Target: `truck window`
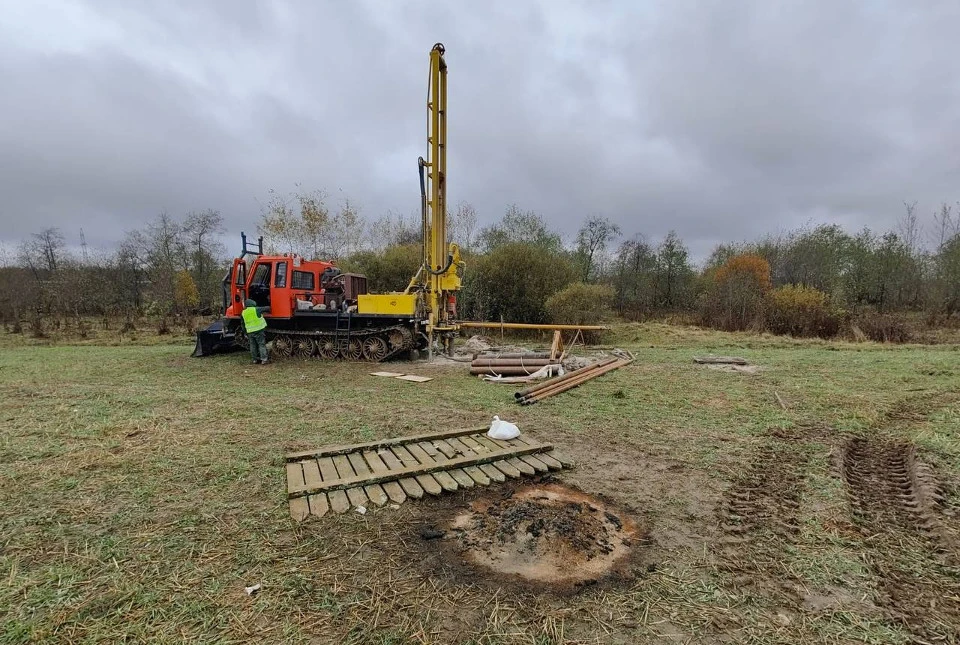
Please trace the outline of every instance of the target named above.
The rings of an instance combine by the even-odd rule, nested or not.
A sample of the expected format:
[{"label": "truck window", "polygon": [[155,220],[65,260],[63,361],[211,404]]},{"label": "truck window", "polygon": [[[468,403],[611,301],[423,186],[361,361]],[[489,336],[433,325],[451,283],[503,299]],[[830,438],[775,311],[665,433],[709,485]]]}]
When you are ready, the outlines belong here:
[{"label": "truck window", "polygon": [[265,286],[269,287],[270,270],[271,266],[267,263],[265,264],[258,264],[254,272],[251,282],[251,286]]},{"label": "truck window", "polygon": [[305,290],[310,291],[314,290],[315,286],[314,274],[310,272],[294,270],[292,276],[292,288],[296,290]]},{"label": "truck window", "polygon": [[288,262],[281,262],[277,264],[275,275],[275,282],[274,286],[277,288],[285,288],[287,280],[287,272]]},{"label": "truck window", "polygon": [[236,264],[235,279],[235,284],[239,286],[244,286],[246,283],[246,266],[243,262]]}]

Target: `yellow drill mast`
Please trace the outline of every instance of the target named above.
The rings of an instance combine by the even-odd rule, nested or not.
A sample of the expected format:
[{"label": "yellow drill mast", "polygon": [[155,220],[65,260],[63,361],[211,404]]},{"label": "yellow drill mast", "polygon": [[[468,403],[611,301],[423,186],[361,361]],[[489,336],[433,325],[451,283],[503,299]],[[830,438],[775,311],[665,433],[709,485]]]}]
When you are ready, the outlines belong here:
[{"label": "yellow drill mast", "polygon": [[428,159],[419,158],[421,192],[423,263],[417,274],[411,281],[406,292],[419,291],[425,296],[424,306],[428,317],[429,352],[432,350],[435,339],[440,341],[446,351],[451,351],[454,334],[459,328],[455,321],[455,298],[461,284],[458,271],[463,267],[458,246],[447,241],[446,163],[447,67],[444,58],[444,46],[438,42],[431,50],[427,105],[428,115]]}]

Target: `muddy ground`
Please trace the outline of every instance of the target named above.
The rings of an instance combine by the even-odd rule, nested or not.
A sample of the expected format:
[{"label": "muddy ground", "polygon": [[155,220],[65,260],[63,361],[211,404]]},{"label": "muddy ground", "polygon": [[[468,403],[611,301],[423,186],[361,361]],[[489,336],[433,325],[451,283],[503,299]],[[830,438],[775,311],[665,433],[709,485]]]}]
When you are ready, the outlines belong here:
[{"label": "muddy ground", "polygon": [[[566,618],[563,642],[632,643],[651,631],[666,641],[729,642],[766,640],[740,626],[745,603],[769,625],[773,641],[792,642],[791,632],[806,622],[847,615],[888,624],[913,642],[960,642],[960,574],[957,548],[960,524],[953,511],[957,489],[925,462],[914,444],[864,436],[841,436],[829,427],[813,424],[787,430],[775,428],[759,438],[726,484],[652,447],[598,445],[567,436],[554,438],[567,455],[577,455],[577,467],[540,481],[519,481],[404,505],[400,541],[421,575],[446,589],[469,589],[471,598],[493,597]],[[862,580],[825,579],[799,570],[797,554],[820,548],[810,541],[809,479],[820,460],[829,466],[825,474],[840,493],[839,514],[818,520],[825,535],[852,544],[864,569]],[[693,635],[682,609],[647,601],[640,622],[620,595],[656,585],[662,569],[693,571],[687,585],[701,585],[716,597],[739,601],[698,616]],[[489,628],[484,610],[465,603],[437,637],[458,643],[474,629]],[[607,616],[603,636],[579,630],[575,616],[590,607]],[[395,519],[378,512],[385,520],[387,530],[393,530]],[[893,410],[889,420],[904,412]]]}]

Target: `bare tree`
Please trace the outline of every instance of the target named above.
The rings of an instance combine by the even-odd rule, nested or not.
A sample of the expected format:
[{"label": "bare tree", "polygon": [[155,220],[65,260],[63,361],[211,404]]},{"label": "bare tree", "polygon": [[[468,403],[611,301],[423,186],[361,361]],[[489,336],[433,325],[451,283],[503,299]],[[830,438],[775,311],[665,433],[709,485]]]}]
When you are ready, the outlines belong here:
[{"label": "bare tree", "polygon": [[935,248],[939,250],[954,236],[960,234],[960,202],[957,206],[957,215],[954,217],[952,206],[944,202],[938,211],[934,213],[933,218],[935,227],[933,240]]},{"label": "bare tree", "polygon": [[330,219],[327,233],[325,237],[325,251],[326,259],[335,260],[341,260],[357,251],[361,248],[365,235],[366,223],[363,218],[358,207],[347,198],[345,198],[336,214]]},{"label": "bare tree", "polygon": [[219,265],[224,252],[223,246],[215,236],[223,230],[223,217],[219,211],[211,209],[202,211],[189,213],[184,222],[183,229],[189,240],[193,279],[198,292],[199,305],[203,308],[211,306],[216,296],[218,278],[214,269]]},{"label": "bare tree", "polygon": [[449,235],[452,242],[456,242],[460,247],[466,251],[472,251],[478,223],[477,213],[475,208],[469,202],[462,201],[457,204],[456,210],[451,219]]},{"label": "bare tree", "polygon": [[585,282],[589,281],[593,275],[600,256],[605,252],[607,244],[621,235],[620,227],[603,216],[595,215],[590,217],[580,229],[577,235],[577,258],[581,268],[581,279]]},{"label": "bare tree", "polygon": [[897,227],[897,232],[899,237],[911,254],[916,254],[919,250],[922,231],[922,226],[916,211],[917,202],[908,203],[904,201],[905,212],[898,222]]}]

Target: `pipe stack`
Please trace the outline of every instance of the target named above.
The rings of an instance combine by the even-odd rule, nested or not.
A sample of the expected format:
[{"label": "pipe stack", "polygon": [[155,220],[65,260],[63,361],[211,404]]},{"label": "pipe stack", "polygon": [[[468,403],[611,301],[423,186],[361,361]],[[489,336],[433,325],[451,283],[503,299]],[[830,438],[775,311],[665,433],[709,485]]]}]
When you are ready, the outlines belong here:
[{"label": "pipe stack", "polygon": [[558,360],[551,359],[548,353],[542,352],[526,352],[518,353],[482,354],[474,358],[471,364],[470,374],[478,375],[523,376],[533,374],[548,365],[558,364]]},{"label": "pipe stack", "polygon": [[620,368],[630,363],[632,359],[614,357],[605,359],[591,365],[516,392],[515,397],[520,405],[528,405],[576,387],[585,382],[606,373]]}]

